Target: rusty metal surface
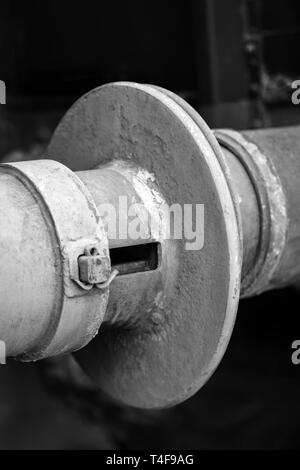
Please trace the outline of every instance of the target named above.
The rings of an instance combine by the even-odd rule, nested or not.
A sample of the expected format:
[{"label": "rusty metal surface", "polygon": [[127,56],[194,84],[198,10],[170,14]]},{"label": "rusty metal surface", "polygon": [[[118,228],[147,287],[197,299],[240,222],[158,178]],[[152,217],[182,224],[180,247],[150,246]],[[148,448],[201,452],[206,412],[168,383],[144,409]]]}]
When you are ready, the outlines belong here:
[{"label": "rusty metal surface", "polygon": [[269,166],[278,177],[275,187],[269,181],[268,186],[271,190],[270,197],[273,207],[271,214],[273,225],[277,224],[278,237],[284,238],[280,247],[276,246],[274,255],[277,256],[277,263],[275,268],[269,277],[268,289],[290,285],[299,281],[300,277],[300,186],[300,126],[295,127],[281,128],[242,132],[242,134],[245,140],[249,142],[253,147],[258,149],[260,153],[264,155]]},{"label": "rusty metal surface", "polygon": [[[222,357],[230,336],[237,308],[240,271],[239,251],[240,245],[235,207],[223,171],[206,134],[184,110],[180,105],[160,91],[145,85],[119,83],[102,87],[91,92],[76,103],[66,115],[57,129],[47,151],[47,156],[56,158],[74,170],[86,170],[120,159],[146,169],[154,178],[155,185],[168,203],[204,203],[207,208],[206,219],[207,235],[205,249],[198,252],[185,252],[182,241],[162,242],[161,292],[156,299],[156,304],[142,327],[128,328],[115,326],[102,328],[96,338],[79,356],[79,360],[104,390],[118,400],[139,407],[160,407],[172,405],[192,395],[210,376]],[[122,303],[129,291],[120,289],[115,301]],[[135,281],[146,274],[133,275],[132,281],[137,291],[139,287]]]},{"label": "rusty metal surface", "polygon": [[[1,188],[3,192],[1,214],[1,258],[6,267],[1,278],[1,337],[6,343],[8,356],[21,356],[25,360],[38,359],[75,350],[85,345],[96,334],[101,323],[106,309],[108,291],[84,291],[71,280],[71,274],[79,254],[83,254],[87,243],[96,243],[103,257],[108,255],[107,239],[102,227],[96,208],[86,188],[70,170],[56,162],[47,160],[6,164],[0,166]],[[13,293],[16,285],[18,290],[18,296]]]},{"label": "rusty metal surface", "polygon": [[[300,276],[300,258],[299,249],[300,221],[299,201],[300,193],[299,187],[300,173],[300,132],[299,127],[247,131],[240,133],[227,130],[218,131],[217,136],[221,144],[230,149],[245,166],[256,190],[259,205],[260,217],[260,240],[258,248],[257,258],[247,279],[243,278],[242,296],[248,296],[255,295],[270,289],[296,283]],[[244,233],[244,239],[252,235]]]},{"label": "rusty metal surface", "polygon": [[[221,145],[222,152],[225,158],[230,171],[231,183],[234,190],[239,207],[241,222],[241,233],[243,244],[242,280],[241,291],[243,291],[246,280],[250,273],[255,276],[253,267],[255,258],[261,253],[260,238],[260,232],[261,228],[260,223],[259,205],[256,191],[253,182],[244,166],[234,153]],[[218,136],[219,144],[220,141]]]},{"label": "rusty metal surface", "polygon": [[85,248],[84,254],[78,257],[78,262],[79,278],[81,282],[88,284],[94,285],[102,283],[108,280],[110,272],[110,265],[108,256],[101,256],[98,250],[94,247]]},{"label": "rusty metal surface", "polygon": [[[249,228],[244,224],[243,242],[246,247],[249,243],[249,238],[255,237],[255,250],[246,272],[243,272],[242,285],[242,296],[245,297],[257,294],[267,289],[270,278],[276,267],[285,243],[285,237],[287,221],[286,208],[286,202],[279,176],[271,161],[253,144],[244,138],[240,133],[230,130],[220,130],[215,132],[221,146],[228,151],[227,158],[231,156],[240,162],[248,175],[249,182],[251,183],[256,195],[256,201],[247,199],[247,204],[242,204],[243,219],[247,217],[247,224],[250,224]],[[248,256],[244,249],[243,255]],[[251,231],[251,226],[256,232]]]},{"label": "rusty metal surface", "polygon": [[[151,188],[147,181],[151,181],[151,176],[147,171],[132,164],[128,165],[123,162],[117,162],[91,171],[77,172],[77,174],[84,183],[92,195],[97,207],[110,205],[116,209],[116,224],[118,229],[121,223],[126,223],[126,233],[128,227],[125,218],[127,214],[122,213],[126,208],[120,206],[120,198],[125,198],[127,207],[131,204],[141,204],[149,215],[161,203],[162,199],[152,184]],[[141,274],[118,276],[111,285],[108,306],[103,322],[110,322],[116,326],[135,327],[137,322],[142,323],[146,320],[156,306],[155,300],[161,291],[167,272],[162,273],[161,268],[152,270],[144,270]],[[140,219],[140,223],[144,226],[145,238],[131,239],[127,234],[124,238],[119,236],[119,229],[116,234],[108,234],[110,255],[114,259],[114,253],[124,247],[131,248],[137,253],[140,245],[149,244],[156,241],[156,235],[151,232],[151,224]],[[113,267],[119,271],[125,269],[117,265]]]},{"label": "rusty metal surface", "polygon": [[[143,408],[160,408],[173,405],[191,396],[208,380],[223,357],[234,325],[241,281],[243,297],[300,281],[300,213],[298,208],[300,169],[299,128],[240,132],[225,130],[212,132],[197,113],[183,100],[169,91],[153,86],[119,82],[97,88],[78,100],[61,121],[44,156],[49,160],[1,165],[0,175],[4,199],[0,249],[8,273],[2,286],[3,312],[0,325],[8,340],[8,354],[27,360],[38,359],[84,348],[75,357],[101,389],[120,402]],[[203,249],[187,251],[184,239],[166,238],[138,215],[148,236],[134,239],[108,235],[102,221],[101,205],[109,204],[119,210],[120,197],[126,197],[152,216],[162,204],[202,204],[205,209],[205,240]],[[10,285],[17,272],[21,295],[12,298]],[[16,229],[11,245],[6,241],[16,218]]]}]

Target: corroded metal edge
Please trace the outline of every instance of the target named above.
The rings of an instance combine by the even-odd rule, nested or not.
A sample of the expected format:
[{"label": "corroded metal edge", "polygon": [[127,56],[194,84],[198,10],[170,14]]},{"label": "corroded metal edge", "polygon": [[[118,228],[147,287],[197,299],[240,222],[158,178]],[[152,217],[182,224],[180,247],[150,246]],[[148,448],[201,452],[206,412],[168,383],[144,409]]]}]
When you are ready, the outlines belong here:
[{"label": "corroded metal edge", "polygon": [[285,247],[288,225],[287,203],[282,184],[276,169],[271,160],[259,149],[257,145],[247,139],[239,132],[225,129],[216,132],[218,140],[237,155],[250,175],[258,195],[258,201],[260,206],[261,224],[261,229],[260,252],[256,262],[253,267],[253,271],[242,281],[242,288],[241,297],[248,297],[262,293],[262,292],[272,288],[272,277],[279,263]]}]

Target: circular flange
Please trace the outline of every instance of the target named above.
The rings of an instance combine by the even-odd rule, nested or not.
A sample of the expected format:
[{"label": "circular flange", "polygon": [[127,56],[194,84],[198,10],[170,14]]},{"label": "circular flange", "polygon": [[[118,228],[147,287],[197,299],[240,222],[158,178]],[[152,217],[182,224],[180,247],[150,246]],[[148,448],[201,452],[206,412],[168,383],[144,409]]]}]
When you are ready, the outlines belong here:
[{"label": "circular flange", "polygon": [[218,144],[206,125],[201,126],[180,104],[161,90],[147,85],[121,82],[106,85],[93,90],[78,100],[65,115],[54,134],[47,151],[47,156],[58,160],[74,170],[88,170],[116,160],[123,160],[143,168],[155,176],[155,183],[167,204],[204,204],[204,247],[199,250],[186,250],[185,240],[170,240],[173,248],[170,252],[176,259],[173,265],[172,281],[162,302],[157,303],[158,310],[155,323],[149,317],[149,327],[143,325],[130,328],[107,326],[101,329],[97,337],[83,350],[77,353],[77,359],[102,389],[119,401],[133,406],[147,408],[160,408],[173,405],[186,399],[197,391],[209,378],[219,363],[226,349],[235,320],[239,296],[242,251],[236,209],[218,152]]}]

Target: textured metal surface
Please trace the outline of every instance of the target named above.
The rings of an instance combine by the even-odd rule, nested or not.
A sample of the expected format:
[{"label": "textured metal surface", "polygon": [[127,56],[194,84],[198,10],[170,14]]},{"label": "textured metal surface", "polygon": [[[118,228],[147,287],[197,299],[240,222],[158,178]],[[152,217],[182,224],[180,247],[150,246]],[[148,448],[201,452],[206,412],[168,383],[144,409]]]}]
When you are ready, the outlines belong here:
[{"label": "textured metal surface", "polygon": [[[141,245],[150,244],[156,241],[155,234],[151,232],[151,224],[140,221],[144,228],[144,234],[146,238],[139,238],[132,239],[128,236],[126,214],[127,210],[125,206],[121,207],[120,198],[126,199],[126,206],[133,204],[140,204],[148,214],[153,213],[162,200],[162,198],[152,184],[152,177],[146,170],[124,162],[119,162],[106,165],[100,169],[95,169],[91,171],[77,172],[77,174],[87,187],[92,195],[100,213],[100,206],[106,208],[108,204],[116,210],[116,224],[118,229],[122,222],[126,227],[126,233],[124,238],[116,229],[116,234],[109,233],[109,245],[112,262],[115,263],[115,252],[125,247],[132,249],[135,254],[141,249]],[[116,326],[134,327],[137,322],[141,323],[147,320],[149,312],[156,308],[156,299],[165,284],[166,272],[159,269],[151,270],[142,269],[143,273],[139,275],[118,276],[114,281],[110,289],[109,304],[103,321],[112,323]],[[121,272],[129,268],[128,263],[126,269],[118,264],[112,267]],[[130,268],[134,268],[132,262]]]},{"label": "textured metal surface", "polygon": [[[300,277],[300,255],[299,250],[300,220],[299,201],[300,193],[299,189],[300,173],[300,127],[280,129],[269,129],[257,131],[249,131],[240,133],[233,131],[218,131],[217,136],[220,143],[225,146],[237,156],[245,166],[256,190],[260,213],[260,239],[256,261],[248,278],[243,278],[242,296],[255,295],[270,289],[295,283]],[[244,234],[244,238],[249,237],[251,234]]]},{"label": "textured metal surface", "polygon": [[261,287],[261,291],[293,284],[300,280],[300,162],[300,126],[280,128],[242,132],[243,138],[248,142],[250,147],[258,149],[259,154],[262,154],[269,168],[269,172],[276,176],[267,182],[267,188],[270,194],[272,229],[277,231],[276,245],[273,241],[273,251],[276,262],[269,276],[267,285]]},{"label": "textured metal surface", "polygon": [[[197,391],[206,381],[215,369],[222,357],[230,337],[237,309],[241,264],[240,240],[235,207],[223,170],[215,153],[216,142],[212,134],[201,128],[177,103],[162,92],[149,86],[125,83],[119,83],[101,87],[87,94],[72,107],[58,127],[48,148],[47,157],[54,157],[74,170],[86,170],[115,161],[121,160],[145,169],[153,177],[151,183],[168,203],[195,203],[206,204],[205,225],[206,230],[205,249],[198,251],[185,251],[183,240],[162,241],[161,285],[155,308],[149,314],[147,320],[140,327],[130,328],[105,326],[93,342],[77,358],[103,389],[118,400],[136,406],[149,408],[173,405],[185,399]],[[127,294],[121,290],[120,297]],[[135,275],[132,282],[139,278]]]},{"label": "textured metal surface", "polygon": [[102,283],[108,280],[110,272],[110,265],[108,256],[101,256],[96,248],[92,247],[93,248],[86,248],[83,255],[79,256],[78,261],[79,277],[80,281],[84,283],[93,285],[97,284]]},{"label": "textured metal surface", "polygon": [[[250,225],[248,230],[248,225],[244,224],[246,230],[243,234],[244,247],[254,235],[256,248],[253,259],[249,264],[247,271],[243,273],[242,284],[242,296],[246,297],[266,290],[271,276],[276,267],[285,243],[285,238],[287,222],[286,207],[286,201],[279,176],[271,160],[252,143],[245,139],[240,133],[230,130],[221,130],[214,132],[221,146],[239,161],[245,169],[248,175],[256,194],[256,204],[248,198],[248,207],[244,204],[241,208]],[[259,213],[257,218],[257,208]]]},{"label": "textured metal surface", "polygon": [[245,284],[250,272],[254,275],[254,271],[253,266],[258,253],[261,253],[260,238],[261,227],[260,220],[260,212],[259,203],[255,186],[247,170],[240,160],[236,155],[221,145],[222,152],[229,168],[231,185],[236,197],[241,218],[241,232],[243,244],[242,284],[241,291],[243,291]]},{"label": "textured metal surface", "polygon": [[[1,258],[5,268],[2,272],[0,287],[1,305],[1,339],[6,342],[8,356],[21,356],[25,360],[38,359],[76,350],[85,345],[96,334],[101,323],[106,309],[108,292],[82,290],[71,278],[74,267],[78,270],[78,255],[84,253],[85,246],[89,243],[97,246],[103,257],[108,255],[107,239],[102,227],[96,208],[86,188],[70,170],[57,162],[47,160],[6,164],[0,166],[1,190],[1,238],[0,242]],[[13,294],[16,288],[19,295]]]},{"label": "textured metal surface", "polygon": [[[120,82],[97,88],[78,100],[59,124],[45,155],[49,160],[3,165],[0,172],[1,228],[0,252],[6,271],[1,284],[2,313],[0,327],[7,339],[8,354],[31,360],[74,351],[86,345],[75,357],[100,388],[120,402],[143,408],[162,408],[181,402],[197,391],[213,373],[225,352],[235,320],[241,281],[243,296],[251,296],[272,288],[300,282],[300,214],[299,210],[300,150],[299,128],[257,131],[240,133],[226,130],[212,132],[197,113],[183,100],[169,91],[154,86]],[[164,219],[157,210],[165,204],[175,204],[204,205],[204,247],[188,251],[185,239],[166,238],[164,231],[156,231],[141,213]],[[116,222],[120,224],[124,210],[121,197],[143,208],[137,217],[147,236],[124,237],[106,232],[102,210],[108,204],[116,210]],[[19,296],[11,296],[15,282],[19,289]],[[192,226],[197,226],[194,212]]]}]

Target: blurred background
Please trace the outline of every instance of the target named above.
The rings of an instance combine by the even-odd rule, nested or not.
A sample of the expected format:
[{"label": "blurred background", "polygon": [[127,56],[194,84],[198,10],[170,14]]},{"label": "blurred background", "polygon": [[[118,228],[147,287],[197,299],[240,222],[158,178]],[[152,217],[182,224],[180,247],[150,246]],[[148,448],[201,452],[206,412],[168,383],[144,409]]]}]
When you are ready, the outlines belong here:
[{"label": "blurred background", "polygon": [[[198,110],[211,127],[255,128],[300,124],[300,108],[291,104],[291,83],[300,77],[300,2],[295,0],[196,0],[108,2],[99,0],[87,0],[82,3],[55,0],[33,1],[2,0],[0,8],[0,79],[5,81],[7,90],[6,105],[0,105],[0,161],[39,158],[62,115],[75,100],[90,89],[106,82],[124,80],[160,85],[180,94]],[[291,363],[291,343],[300,337],[299,290],[291,288],[265,294],[260,297],[241,302],[232,339],[224,359],[214,376],[197,395],[185,403],[169,410],[152,412],[135,410],[116,405],[94,388],[70,356],[34,364],[19,364],[14,361],[0,368],[0,449],[279,449],[300,448],[300,368]]]}]

